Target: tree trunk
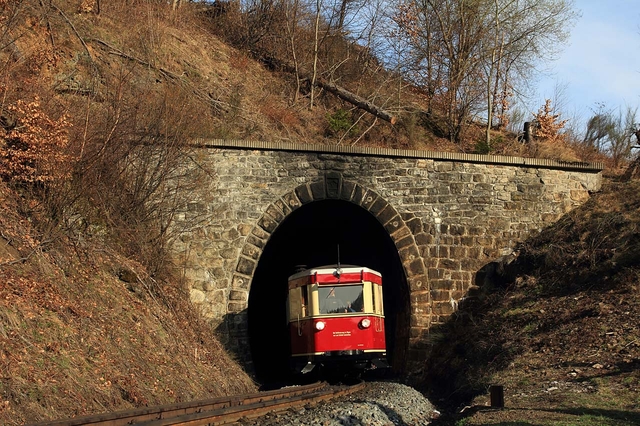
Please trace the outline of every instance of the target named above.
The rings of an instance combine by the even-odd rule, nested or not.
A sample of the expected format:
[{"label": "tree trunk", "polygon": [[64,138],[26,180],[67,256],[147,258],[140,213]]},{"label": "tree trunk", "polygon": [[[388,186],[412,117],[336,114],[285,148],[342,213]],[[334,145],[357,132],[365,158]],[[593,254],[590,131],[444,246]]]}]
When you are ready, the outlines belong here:
[{"label": "tree trunk", "polygon": [[319,34],[320,12],[321,12],[322,0],[316,0],[316,8],[315,25],[313,60],[313,66],[311,80],[310,109],[313,109],[314,105],[314,86],[316,85],[317,69],[318,54]]},{"label": "tree trunk", "polygon": [[358,95],[351,92],[335,84],[326,81],[316,76],[314,83],[311,76],[305,70],[290,63],[281,60],[265,53],[261,55],[261,59],[264,63],[290,73],[298,73],[301,80],[309,81],[313,86],[317,86],[362,109],[392,124],[397,124],[397,117],[388,112]]},{"label": "tree trunk", "polygon": [[341,87],[329,82],[325,82],[318,78],[316,85],[322,88],[344,100],[392,124],[396,124],[397,118],[374,104],[359,96]]}]

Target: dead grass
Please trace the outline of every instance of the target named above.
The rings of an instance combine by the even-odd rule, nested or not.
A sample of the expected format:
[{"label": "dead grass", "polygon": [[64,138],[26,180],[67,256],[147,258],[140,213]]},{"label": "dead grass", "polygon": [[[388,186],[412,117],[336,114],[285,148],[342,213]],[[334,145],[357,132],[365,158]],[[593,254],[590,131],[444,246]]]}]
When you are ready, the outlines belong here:
[{"label": "dead grass", "polygon": [[[47,221],[35,206],[0,184],[0,424],[14,424],[247,391],[255,387],[213,337],[213,332],[193,311],[179,281],[155,281],[133,256],[127,258],[107,242],[105,221],[87,214],[92,232],[61,233],[60,228],[34,226]],[[325,135],[327,113],[349,107],[325,92],[318,95],[316,107],[310,111],[304,90],[295,104],[292,77],[268,70],[245,53],[222,43],[189,6],[174,14],[167,5],[150,1],[104,1],[99,15],[75,1],[55,1],[59,11],[38,0],[23,0],[20,16],[5,35],[16,36],[11,48],[1,52],[7,102],[39,94],[50,111],[68,111],[74,119],[72,134],[78,157],[92,137],[98,153],[105,141],[127,143],[142,133],[161,139],[197,137],[247,138],[335,144],[338,140]],[[487,384],[495,380],[507,386],[507,402],[513,410],[495,413],[483,412],[459,420],[483,424],[519,422],[555,421],[556,415],[573,416],[579,408],[587,415],[612,421],[628,414],[634,419],[638,409],[638,228],[640,207],[638,182],[608,190],[524,247],[528,270],[506,287],[497,288],[450,324],[432,333],[439,356],[428,360],[433,394],[463,404],[484,405]],[[483,128],[473,125],[461,145],[436,136],[420,118],[420,94],[411,92],[406,104],[419,106],[396,127],[365,117],[360,128],[369,132],[357,141],[358,145],[448,151],[476,152]],[[502,135],[490,152],[523,156],[547,154],[557,159],[603,160],[592,152],[581,152],[575,147],[551,146],[538,149],[520,144],[514,135]],[[378,90],[385,77],[374,76],[353,87],[366,95]],[[391,99],[392,93],[375,92],[377,99]],[[531,409],[538,414],[537,420],[530,420]],[[166,132],[186,123],[179,132]],[[165,115],[153,115],[162,106]]]},{"label": "dead grass", "polygon": [[[591,200],[522,245],[518,259],[507,267],[505,277],[493,276],[494,285],[482,288],[479,297],[471,297],[455,318],[439,331],[446,337],[435,346],[428,368],[429,392],[445,399],[450,414],[439,421],[439,425],[631,425],[640,422],[640,295],[640,253],[638,249],[638,231],[640,223],[640,182],[618,183],[610,181]],[[505,386],[506,410],[489,410],[488,387],[491,383]]]},{"label": "dead grass", "polygon": [[69,240],[42,241],[32,236],[38,233],[9,207],[12,203],[8,190],[3,187],[4,200],[0,222],[0,246],[3,254],[0,262],[0,424],[12,425],[136,407],[240,393],[255,390],[253,383],[226,352],[214,336],[214,331],[197,316],[178,282],[157,282],[149,278],[139,264],[116,253],[100,243],[71,244]]}]

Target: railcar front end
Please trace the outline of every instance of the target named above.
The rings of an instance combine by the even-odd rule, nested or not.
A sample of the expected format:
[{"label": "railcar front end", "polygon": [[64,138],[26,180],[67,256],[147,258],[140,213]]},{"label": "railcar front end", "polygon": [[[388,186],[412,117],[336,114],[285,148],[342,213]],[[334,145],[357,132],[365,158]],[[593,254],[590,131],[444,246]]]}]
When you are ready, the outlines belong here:
[{"label": "railcar front end", "polygon": [[306,373],[318,365],[330,368],[342,368],[373,369],[387,366],[381,274],[369,268],[349,265],[331,265],[315,268],[305,269],[289,277],[288,284],[289,288],[287,308],[287,315],[291,344],[291,360],[294,371]]}]

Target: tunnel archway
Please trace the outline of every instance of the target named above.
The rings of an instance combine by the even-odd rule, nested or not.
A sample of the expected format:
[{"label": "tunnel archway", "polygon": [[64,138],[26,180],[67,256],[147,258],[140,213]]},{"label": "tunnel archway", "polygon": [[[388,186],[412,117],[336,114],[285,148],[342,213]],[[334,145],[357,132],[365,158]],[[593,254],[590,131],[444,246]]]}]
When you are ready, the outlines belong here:
[{"label": "tunnel archway", "polygon": [[340,263],[366,266],[382,273],[385,310],[385,320],[388,358],[397,371],[408,344],[410,313],[409,290],[405,273],[398,251],[390,235],[376,217],[363,207],[344,200],[326,199],[306,204],[290,213],[272,234],[263,250],[254,273],[248,300],[248,332],[254,369],[258,381],[265,383],[281,380],[288,372],[289,345],[285,306],[287,294],[287,277],[294,273],[297,265],[312,267],[338,263],[338,253]]}]

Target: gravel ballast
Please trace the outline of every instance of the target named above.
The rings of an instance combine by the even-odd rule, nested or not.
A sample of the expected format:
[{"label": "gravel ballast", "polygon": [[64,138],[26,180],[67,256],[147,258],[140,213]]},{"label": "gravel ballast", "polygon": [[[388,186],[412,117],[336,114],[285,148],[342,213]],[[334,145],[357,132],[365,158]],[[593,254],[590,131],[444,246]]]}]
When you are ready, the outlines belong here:
[{"label": "gravel ballast", "polygon": [[421,393],[410,387],[402,384],[391,382],[369,382],[363,390],[340,399],[318,404],[312,407],[291,409],[287,411],[262,417],[258,419],[241,421],[240,425],[247,426],[261,425],[268,426],[293,425],[352,426],[426,425],[439,414],[432,405]]}]

